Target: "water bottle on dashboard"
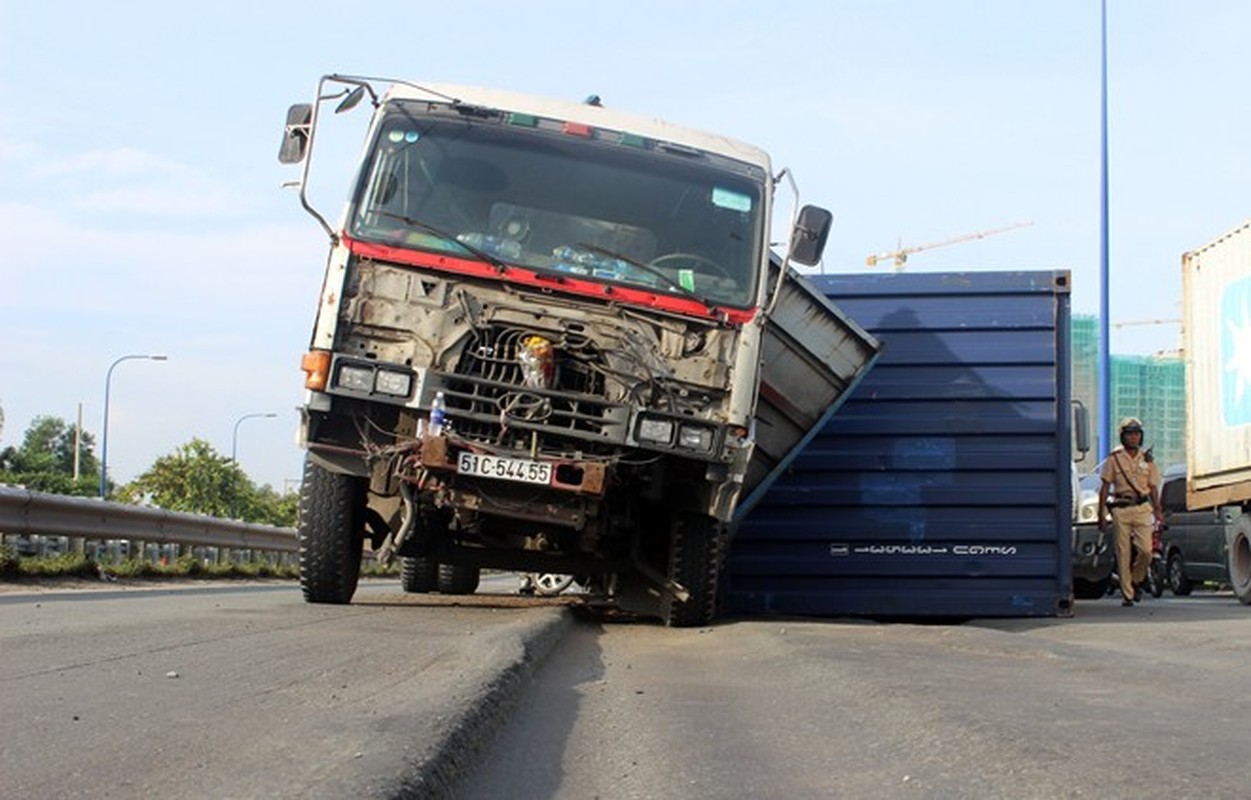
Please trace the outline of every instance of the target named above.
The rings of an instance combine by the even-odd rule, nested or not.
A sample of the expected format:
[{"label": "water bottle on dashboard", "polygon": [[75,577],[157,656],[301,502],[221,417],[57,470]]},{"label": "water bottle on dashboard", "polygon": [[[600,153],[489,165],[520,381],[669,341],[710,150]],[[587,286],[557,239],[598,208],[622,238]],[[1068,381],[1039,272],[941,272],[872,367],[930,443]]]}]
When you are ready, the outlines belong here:
[{"label": "water bottle on dashboard", "polygon": [[440,435],[443,433],[445,413],[445,398],[442,390],[436,392],[435,398],[432,403],[429,421],[429,433],[433,435]]}]

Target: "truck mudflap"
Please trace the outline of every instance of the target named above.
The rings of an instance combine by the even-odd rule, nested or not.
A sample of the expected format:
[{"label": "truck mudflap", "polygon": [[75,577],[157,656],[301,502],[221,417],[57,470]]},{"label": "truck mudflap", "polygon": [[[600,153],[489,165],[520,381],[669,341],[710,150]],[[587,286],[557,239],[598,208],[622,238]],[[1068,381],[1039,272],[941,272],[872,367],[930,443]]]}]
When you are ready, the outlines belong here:
[{"label": "truck mudflap", "polygon": [[[805,446],[820,431],[875,362],[882,344],[833,305],[813,284],[790,267],[766,325],[761,348],[762,370],[755,419],[755,445],[734,516],[736,521],[745,517]],[[770,262],[770,282],[775,284],[781,264],[775,256]]]}]

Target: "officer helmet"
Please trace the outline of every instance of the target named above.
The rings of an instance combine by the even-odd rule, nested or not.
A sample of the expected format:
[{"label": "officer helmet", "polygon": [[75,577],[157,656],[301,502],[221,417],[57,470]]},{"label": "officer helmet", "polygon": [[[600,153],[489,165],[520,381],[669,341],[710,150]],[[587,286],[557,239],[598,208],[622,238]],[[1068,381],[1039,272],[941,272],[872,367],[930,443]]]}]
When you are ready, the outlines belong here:
[{"label": "officer helmet", "polygon": [[1126,417],[1121,420],[1118,429],[1121,434],[1129,432],[1137,432],[1142,433],[1143,429],[1141,420],[1135,417]]}]

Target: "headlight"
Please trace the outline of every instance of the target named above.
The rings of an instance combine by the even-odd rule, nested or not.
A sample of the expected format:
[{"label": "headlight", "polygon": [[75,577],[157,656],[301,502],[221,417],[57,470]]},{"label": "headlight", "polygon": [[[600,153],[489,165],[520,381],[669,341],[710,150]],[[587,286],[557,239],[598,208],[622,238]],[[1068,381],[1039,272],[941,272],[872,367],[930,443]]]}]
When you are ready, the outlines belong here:
[{"label": "headlight", "polygon": [[678,446],[684,449],[694,450],[702,452],[709,452],[712,448],[713,433],[711,429],[701,427],[682,425],[679,430]]},{"label": "headlight", "polygon": [[1097,501],[1091,502],[1083,502],[1079,507],[1078,518],[1078,522],[1084,523],[1089,522],[1095,522],[1097,513]]},{"label": "headlight", "polygon": [[338,371],[337,385],[350,390],[362,392],[370,392],[373,388],[374,371],[370,368],[342,365]]},{"label": "headlight", "polygon": [[344,363],[338,366],[335,383],[336,387],[349,391],[364,394],[380,394],[395,397],[406,398],[411,395],[413,376],[408,372],[357,364]]},{"label": "headlight", "polygon": [[411,391],[411,376],[405,373],[396,372],[385,370],[380,370],[377,375],[376,382],[376,389],[379,393],[402,397],[408,397]]},{"label": "headlight", "polygon": [[642,441],[664,444],[668,444],[672,442],[674,426],[673,421],[648,418],[641,418],[638,427],[637,438]]}]

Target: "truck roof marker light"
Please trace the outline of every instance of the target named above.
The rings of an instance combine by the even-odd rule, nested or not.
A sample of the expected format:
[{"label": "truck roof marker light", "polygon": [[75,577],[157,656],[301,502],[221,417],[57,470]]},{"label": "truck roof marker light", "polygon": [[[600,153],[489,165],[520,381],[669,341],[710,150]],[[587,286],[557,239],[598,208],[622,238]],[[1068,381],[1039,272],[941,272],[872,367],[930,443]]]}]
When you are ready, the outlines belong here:
[{"label": "truck roof marker light", "polygon": [[566,121],[563,123],[562,132],[569,135],[579,136],[585,138],[591,138],[593,134],[591,126],[585,124]]},{"label": "truck roof marker light", "polygon": [[301,367],[306,374],[305,388],[316,391],[322,391],[327,387],[331,358],[331,352],[323,350],[311,350],[303,356]]},{"label": "truck roof marker light", "polygon": [[511,125],[523,127],[537,127],[538,123],[538,118],[533,115],[516,112],[509,112],[505,119],[506,123]]}]

